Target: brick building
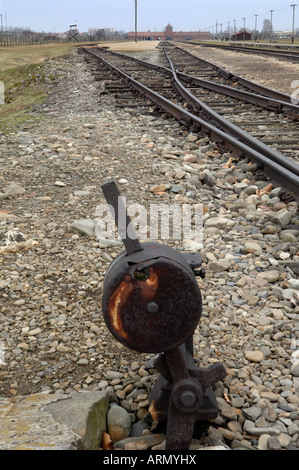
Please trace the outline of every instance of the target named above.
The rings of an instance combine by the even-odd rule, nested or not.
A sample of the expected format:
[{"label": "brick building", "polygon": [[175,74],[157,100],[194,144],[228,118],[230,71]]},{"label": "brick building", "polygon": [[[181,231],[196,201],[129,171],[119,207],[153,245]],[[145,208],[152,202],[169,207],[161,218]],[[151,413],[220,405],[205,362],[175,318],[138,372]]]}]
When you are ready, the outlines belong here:
[{"label": "brick building", "polygon": [[[136,36],[138,41],[147,40],[201,40],[210,39],[211,36],[209,32],[194,31],[190,31],[184,32],[183,31],[177,32],[173,31],[173,25],[168,24],[163,32],[153,32],[149,31],[145,32],[137,32]],[[135,40],[135,32],[128,32],[128,40]]]},{"label": "brick building", "polygon": [[231,37],[233,41],[244,41],[251,40],[252,38],[252,34],[246,31],[241,31],[237,33],[232,35],[232,37]]}]

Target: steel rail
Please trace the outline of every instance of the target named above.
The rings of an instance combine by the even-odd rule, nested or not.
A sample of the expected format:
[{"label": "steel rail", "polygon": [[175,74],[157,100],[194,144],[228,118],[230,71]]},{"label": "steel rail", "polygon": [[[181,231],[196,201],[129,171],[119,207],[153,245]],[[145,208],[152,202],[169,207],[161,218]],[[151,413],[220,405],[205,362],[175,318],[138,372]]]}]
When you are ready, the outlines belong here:
[{"label": "steel rail", "polygon": [[[295,104],[267,96],[236,89],[227,85],[222,84],[199,78],[195,76],[183,73],[176,69],[177,76],[182,80],[186,81],[191,84],[218,92],[265,108],[272,111],[281,112],[293,118],[298,119],[299,117],[299,106]],[[107,53],[118,56],[121,58],[128,58],[146,67],[158,70],[162,73],[172,73],[170,69],[154,64],[149,63],[137,58],[126,55],[118,52],[112,51],[107,52],[107,51],[103,49]],[[277,91],[273,90],[273,95]],[[277,92],[278,96],[281,92]]]},{"label": "steel rail", "polygon": [[290,58],[299,60],[299,55],[297,52],[291,51],[284,52],[266,49],[260,49],[250,48],[246,46],[244,48],[235,46],[230,46],[230,48],[237,51],[246,52],[246,51],[261,54],[275,56],[286,58]]},{"label": "steel rail", "polygon": [[[285,188],[288,192],[292,193],[297,200],[299,200],[299,165],[292,162],[283,155],[275,151],[240,129],[230,123],[205,105],[205,110],[217,120],[218,124],[226,125],[231,131],[234,128],[239,129],[239,137],[246,137],[245,141],[241,141],[237,137],[197,116],[171,101],[134,79],[125,72],[91,51],[83,48],[87,52],[99,60],[115,72],[129,85],[140,93],[144,95],[152,101],[162,109],[169,113],[185,125],[189,126],[194,125],[209,135],[211,139],[232,151],[235,155],[247,157],[251,160],[260,164],[264,173],[276,184]],[[177,78],[173,68],[173,75],[177,88],[183,87]],[[258,144],[262,145],[262,150],[258,151],[256,145]],[[269,153],[276,156],[274,160],[269,157]],[[191,95],[186,89],[186,96]]]},{"label": "steel rail", "polygon": [[277,91],[265,86],[252,81],[229,71],[220,66],[199,57],[184,49],[177,46],[172,46],[183,52],[202,63],[213,68],[215,70],[221,75],[226,78],[231,78],[238,82],[241,85],[251,90],[261,94],[277,100],[286,101],[287,103],[291,103],[291,96],[285,93]]},{"label": "steel rail", "polygon": [[299,177],[299,165],[293,162],[282,154],[268,146],[237,126],[221,116],[187,90],[179,80],[176,73],[173,65],[166,52],[166,56],[169,62],[172,71],[176,89],[177,89],[182,96],[188,101],[195,110],[204,111],[206,115],[208,114],[215,124],[242,141],[259,152],[267,155],[270,159],[287,168]]},{"label": "steel rail", "polygon": [[232,51],[259,54],[270,55],[268,56],[278,57],[296,60],[299,60],[299,56],[298,52],[294,51],[288,51],[284,52],[280,51],[267,49],[263,48],[258,49],[253,47],[246,46],[246,45],[242,46],[228,45],[204,44],[200,44],[204,47],[208,47],[224,49],[230,50]]},{"label": "steel rail", "polygon": [[168,69],[162,66],[148,62],[142,60],[132,56],[129,56],[120,52],[112,51],[107,51],[106,49],[102,48],[92,48],[95,49],[100,50],[105,53],[120,57],[121,58],[125,59],[129,59],[141,65],[145,66],[154,70],[158,70],[162,73],[166,73],[168,74],[172,72]]},{"label": "steel rail", "polygon": [[177,76],[182,80],[194,85],[218,92],[225,95],[239,99],[252,104],[260,106],[272,111],[281,112],[293,118],[299,119],[299,106],[294,104],[268,97],[241,90],[236,89],[232,87],[196,77],[181,72],[177,70],[176,71]]}]

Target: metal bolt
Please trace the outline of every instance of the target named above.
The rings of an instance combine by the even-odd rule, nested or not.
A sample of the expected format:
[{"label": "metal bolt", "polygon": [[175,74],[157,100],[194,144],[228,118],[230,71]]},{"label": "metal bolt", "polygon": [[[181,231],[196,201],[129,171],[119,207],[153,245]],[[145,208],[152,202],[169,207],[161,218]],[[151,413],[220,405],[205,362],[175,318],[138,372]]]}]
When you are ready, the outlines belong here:
[{"label": "metal bolt", "polygon": [[181,402],[184,406],[189,407],[194,406],[194,405],[196,402],[196,396],[194,392],[190,390],[187,390],[182,393],[180,398]]},{"label": "metal bolt", "polygon": [[155,302],[150,302],[147,306],[147,311],[150,313],[154,313],[158,312],[158,310],[159,308],[157,303]]}]

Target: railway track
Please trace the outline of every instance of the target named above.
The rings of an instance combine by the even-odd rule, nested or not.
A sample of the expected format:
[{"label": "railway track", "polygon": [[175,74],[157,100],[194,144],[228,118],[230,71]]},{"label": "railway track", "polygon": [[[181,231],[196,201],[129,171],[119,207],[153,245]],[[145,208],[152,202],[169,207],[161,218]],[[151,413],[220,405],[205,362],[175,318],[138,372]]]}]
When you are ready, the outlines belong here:
[{"label": "railway track", "polygon": [[[299,63],[299,53],[295,51],[282,51],[255,47],[251,47],[246,45],[245,46],[225,45],[217,44],[219,45],[213,44],[206,44],[201,42],[197,44],[203,47],[208,47],[224,49],[235,52],[247,53],[267,56],[270,57],[274,57],[281,60],[289,61],[295,63]],[[197,43],[192,43],[195,44]]]},{"label": "railway track", "polygon": [[[175,64],[176,68],[180,72],[184,72],[189,75],[195,76],[204,80],[211,81],[232,87],[234,89],[250,92],[276,100],[284,102],[291,106],[291,96],[252,81],[231,72],[211,62],[201,58],[187,50],[179,47],[171,45],[171,43],[165,43],[164,47]],[[298,112],[298,107],[289,106],[290,108],[297,109]]]},{"label": "railway track", "polygon": [[[246,91],[247,86],[250,87],[251,82],[239,85],[238,77],[234,76],[227,78],[227,85],[223,84],[218,85],[215,81],[199,79],[197,77],[191,78],[178,71],[177,76],[183,81],[189,83],[188,88],[191,88],[192,93],[219,114],[228,120],[244,130],[248,130],[250,134],[270,146],[292,157],[295,162],[299,163],[299,150],[298,146],[299,132],[299,127],[295,124],[299,116],[299,107],[289,102],[291,98],[287,95],[282,96],[265,87],[265,89],[259,88],[259,94]],[[174,49],[173,55],[170,47],[168,54],[177,70],[183,70],[182,57],[186,52],[181,49]],[[189,59],[190,57],[195,63],[198,62],[198,57],[187,53]],[[264,109],[270,110],[270,115],[265,113]],[[222,68],[220,72],[223,77],[225,75]],[[265,125],[265,119],[267,119],[267,125]],[[225,95],[225,102],[222,95]],[[252,105],[256,105],[253,109]]]},{"label": "railway track", "polygon": [[[242,78],[214,65],[200,59],[192,54],[174,46],[161,48],[159,64],[146,62],[123,54],[110,52],[100,48],[82,49],[83,54],[94,62],[96,78],[104,84],[106,91],[112,91],[123,98],[124,105],[155,106],[172,115],[186,126],[201,132],[231,151],[233,157],[245,157],[259,164],[263,172],[277,185],[283,187],[297,199],[299,198],[299,177],[298,126],[299,107],[291,103],[288,95],[282,94],[248,81],[243,82]],[[121,82],[115,82],[116,77],[121,78]],[[137,90],[139,96],[134,105]]]}]

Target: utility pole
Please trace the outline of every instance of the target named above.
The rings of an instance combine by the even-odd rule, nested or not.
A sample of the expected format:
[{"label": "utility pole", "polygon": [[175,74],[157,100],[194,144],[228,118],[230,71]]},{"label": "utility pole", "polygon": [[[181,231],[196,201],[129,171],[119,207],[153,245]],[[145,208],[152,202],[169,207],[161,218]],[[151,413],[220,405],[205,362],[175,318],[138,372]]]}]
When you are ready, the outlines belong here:
[{"label": "utility pole", "polygon": [[[236,21],[234,18],[233,22],[234,20],[234,33],[236,36],[236,31],[237,33],[236,28]],[[235,39],[236,39],[236,38],[235,37]]]},{"label": "utility pole", "polygon": [[294,43],[295,29],[295,9],[297,5],[296,4],[292,4],[291,6],[293,9],[293,17],[292,32],[292,38],[291,42]]},{"label": "utility pole", "polygon": [[271,16],[271,25],[270,38],[270,42],[272,42],[272,28],[273,30],[272,24],[273,26],[272,18],[274,10],[270,10]]},{"label": "utility pole", "polygon": [[257,30],[257,20],[258,16],[256,13],[255,18],[255,39],[257,42],[257,33],[258,35]]},{"label": "utility pole", "polygon": [[135,1],[135,42],[137,42],[137,0],[133,0]]},{"label": "utility pole", "polygon": [[246,18],[242,18],[244,23],[244,27],[243,32],[244,30],[243,35],[243,40],[245,40],[246,32],[245,22]]}]

